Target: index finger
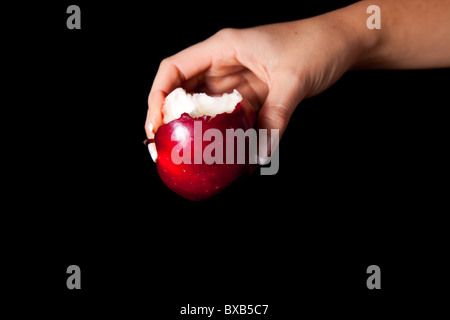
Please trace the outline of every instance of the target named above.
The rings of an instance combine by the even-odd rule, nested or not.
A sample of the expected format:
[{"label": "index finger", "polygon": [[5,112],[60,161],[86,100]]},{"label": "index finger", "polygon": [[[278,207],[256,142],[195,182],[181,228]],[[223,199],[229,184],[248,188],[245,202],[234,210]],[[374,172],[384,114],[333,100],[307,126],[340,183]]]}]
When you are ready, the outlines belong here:
[{"label": "index finger", "polygon": [[206,40],[190,47],[170,57],[163,60],[160,65],[154,80],[148,99],[148,111],[145,129],[149,138],[152,138],[152,134],[162,125],[162,116],[161,109],[164,103],[166,96],[172,91],[183,84],[187,80],[191,80],[196,78],[199,83],[201,74],[211,66],[213,51],[210,47],[210,43]]}]

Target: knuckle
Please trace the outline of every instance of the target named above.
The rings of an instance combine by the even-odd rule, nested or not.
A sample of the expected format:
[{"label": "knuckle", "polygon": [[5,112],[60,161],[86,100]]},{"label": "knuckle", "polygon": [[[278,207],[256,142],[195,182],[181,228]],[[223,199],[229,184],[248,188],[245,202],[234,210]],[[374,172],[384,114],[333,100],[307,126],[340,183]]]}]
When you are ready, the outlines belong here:
[{"label": "knuckle", "polygon": [[220,39],[224,41],[234,41],[236,38],[238,34],[239,30],[234,28],[223,28],[217,32],[215,36]]},{"label": "knuckle", "polygon": [[172,61],[172,58],[171,57],[167,57],[165,58],[160,62],[160,66],[158,67],[162,68],[165,68],[170,65],[171,65]]},{"label": "knuckle", "polygon": [[282,105],[278,105],[274,106],[270,106],[270,111],[268,112],[264,112],[261,116],[263,117],[263,121],[271,127],[271,128],[284,129],[287,125],[289,121],[289,113],[286,107]]}]

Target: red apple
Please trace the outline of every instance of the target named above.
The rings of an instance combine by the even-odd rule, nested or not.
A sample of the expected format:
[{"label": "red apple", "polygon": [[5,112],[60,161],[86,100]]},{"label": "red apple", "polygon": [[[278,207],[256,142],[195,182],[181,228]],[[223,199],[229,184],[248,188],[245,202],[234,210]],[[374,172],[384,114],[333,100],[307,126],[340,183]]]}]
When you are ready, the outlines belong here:
[{"label": "red apple", "polygon": [[[256,115],[250,103],[236,91],[230,94],[225,94],[219,97],[211,97],[204,94],[188,94],[180,88],[173,91],[167,98],[162,110],[164,123],[155,134],[155,141],[157,153],[157,170],[162,180],[172,191],[185,198],[192,200],[203,200],[213,197],[227,188],[240,178],[251,173],[257,167],[254,161],[250,161],[250,138],[239,139],[227,134],[239,128],[241,133],[253,128],[256,120]],[[242,152],[243,147],[245,151],[245,162],[238,159],[238,151]],[[215,158],[212,164],[208,154]],[[212,138],[208,133],[214,133]]]}]

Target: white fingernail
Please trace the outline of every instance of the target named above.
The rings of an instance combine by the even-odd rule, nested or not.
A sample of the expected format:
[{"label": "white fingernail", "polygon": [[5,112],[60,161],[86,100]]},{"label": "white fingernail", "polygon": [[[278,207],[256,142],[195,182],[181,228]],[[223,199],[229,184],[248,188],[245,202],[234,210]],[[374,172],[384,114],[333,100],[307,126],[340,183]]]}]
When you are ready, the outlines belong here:
[{"label": "white fingernail", "polygon": [[258,164],[261,165],[267,165],[270,161],[270,157],[268,157],[258,156]]},{"label": "white fingernail", "polygon": [[279,129],[271,129],[269,136],[267,129],[259,129],[259,142],[258,165],[266,165],[271,162],[272,151],[277,149],[279,142]]},{"label": "white fingernail", "polygon": [[[148,149],[152,159],[156,164],[157,158],[157,152],[155,143],[149,143],[148,145]],[[149,134],[148,138],[150,139],[154,139],[155,135],[153,131],[153,126],[151,122],[149,124]]]},{"label": "white fingernail", "polygon": [[270,137],[268,137],[268,130],[266,129],[259,129],[259,141],[258,164],[261,165],[265,165],[269,163],[270,161],[270,146],[268,145],[270,142]]},{"label": "white fingernail", "polygon": [[157,152],[155,143],[151,143],[149,144],[148,145],[148,149],[152,159],[156,164],[157,158]]},{"label": "white fingernail", "polygon": [[152,139],[154,138],[153,126],[151,122],[150,121],[149,127],[149,131],[150,137],[147,138]]}]

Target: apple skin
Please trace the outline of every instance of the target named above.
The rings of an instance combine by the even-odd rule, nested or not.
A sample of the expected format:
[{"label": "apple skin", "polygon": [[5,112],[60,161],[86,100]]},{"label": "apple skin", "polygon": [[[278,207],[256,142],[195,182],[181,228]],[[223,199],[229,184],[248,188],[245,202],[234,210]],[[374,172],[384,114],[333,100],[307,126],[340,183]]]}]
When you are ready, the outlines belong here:
[{"label": "apple skin", "polygon": [[[215,196],[227,188],[240,178],[249,175],[256,169],[257,165],[249,163],[248,154],[249,144],[246,138],[246,159],[245,164],[236,164],[237,147],[235,142],[235,159],[234,164],[226,164],[226,129],[241,129],[246,130],[254,127],[256,120],[256,114],[249,102],[245,98],[235,106],[234,112],[218,114],[214,117],[206,116],[194,118],[184,112],[181,117],[159,127],[155,135],[155,141],[158,157],[156,164],[158,172],[163,182],[174,192],[187,199],[197,201],[205,200]],[[223,137],[223,164],[206,164],[202,158],[202,164],[194,164],[194,155],[201,147],[202,156],[204,149],[213,141],[202,141],[202,146],[194,145],[194,121],[202,121],[202,138],[205,131],[211,128],[220,130]],[[175,164],[172,160],[171,155],[173,148],[182,142],[183,149],[191,147],[191,164]],[[171,141],[172,132],[180,126],[187,130],[180,130],[185,133],[183,141]]]}]

